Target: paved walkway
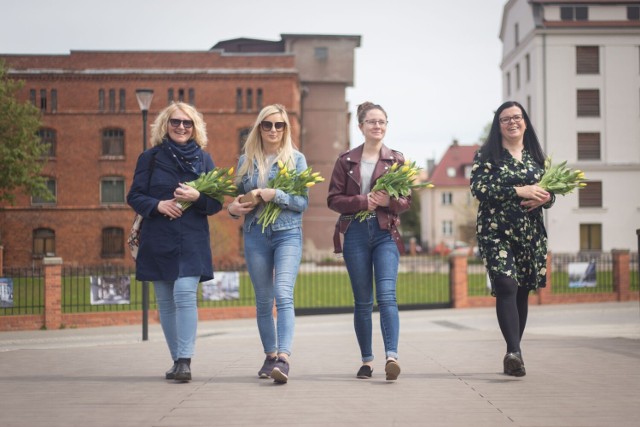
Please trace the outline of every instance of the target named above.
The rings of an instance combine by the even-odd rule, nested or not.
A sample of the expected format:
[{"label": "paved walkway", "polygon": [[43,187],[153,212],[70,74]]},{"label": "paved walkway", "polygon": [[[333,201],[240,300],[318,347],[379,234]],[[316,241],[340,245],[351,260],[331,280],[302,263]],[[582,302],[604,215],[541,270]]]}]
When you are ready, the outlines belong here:
[{"label": "paved walkway", "polygon": [[359,358],[350,315],[298,316],[289,384],[277,385],[256,375],[263,359],[254,319],[200,323],[197,353],[192,365],[194,380],[186,385],[163,380],[163,374],[171,363],[158,325],[150,325],[150,341],[141,342],[141,326],[67,330],[0,333],[0,425],[4,427],[75,426],[155,426],[159,427],[240,426],[638,426],[640,418],[640,305],[636,302],[531,307],[528,326],[522,346],[528,375],[519,379],[501,374],[504,346],[492,308],[401,311],[400,363],[403,371],[397,382],[385,382],[379,325],[374,326],[374,350],[378,356],[372,380],[355,379]]}]

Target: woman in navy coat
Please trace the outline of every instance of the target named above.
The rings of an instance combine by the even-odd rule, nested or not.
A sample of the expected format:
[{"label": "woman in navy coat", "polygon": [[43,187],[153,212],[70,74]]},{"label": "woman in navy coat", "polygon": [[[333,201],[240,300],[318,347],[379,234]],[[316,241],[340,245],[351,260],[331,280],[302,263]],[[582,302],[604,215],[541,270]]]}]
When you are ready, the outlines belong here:
[{"label": "woman in navy coat", "polygon": [[[210,155],[202,149],[207,145],[206,127],[201,114],[192,106],[182,103],[173,103],[159,113],[151,128],[151,148],[139,155],[132,185],[127,197],[128,204],[144,218],[141,229],[139,252],[136,261],[136,280],[153,281],[161,324],[174,364],[165,375],[166,379],[181,381],[191,381],[190,364],[194,351],[197,323],[197,292],[198,282],[213,279],[213,271],[208,222],[207,217],[221,210],[221,203],[184,184],[213,169],[214,163]],[[188,210],[182,211],[177,202],[189,201],[193,203]]]}]

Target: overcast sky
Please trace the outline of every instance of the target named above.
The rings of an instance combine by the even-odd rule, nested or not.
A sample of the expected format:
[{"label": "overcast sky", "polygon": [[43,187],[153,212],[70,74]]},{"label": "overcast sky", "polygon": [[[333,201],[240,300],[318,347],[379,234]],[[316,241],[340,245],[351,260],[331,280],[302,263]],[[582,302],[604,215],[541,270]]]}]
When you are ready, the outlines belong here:
[{"label": "overcast sky", "polygon": [[[356,106],[366,100],[381,104],[387,111],[390,123],[385,140],[386,144],[423,164],[427,158],[439,159],[454,138],[464,145],[476,143],[502,99],[500,70],[501,44],[498,36],[505,0],[462,0],[440,1],[418,0],[281,0],[268,2],[253,0],[11,0],[2,4],[3,21],[0,27],[0,53],[49,54],[67,54],[72,50],[208,50],[219,41],[243,37],[278,41],[282,33],[361,35],[361,47],[355,50],[355,86],[347,90],[347,99],[354,118]],[[351,123],[352,145],[363,142],[356,125]]]}]

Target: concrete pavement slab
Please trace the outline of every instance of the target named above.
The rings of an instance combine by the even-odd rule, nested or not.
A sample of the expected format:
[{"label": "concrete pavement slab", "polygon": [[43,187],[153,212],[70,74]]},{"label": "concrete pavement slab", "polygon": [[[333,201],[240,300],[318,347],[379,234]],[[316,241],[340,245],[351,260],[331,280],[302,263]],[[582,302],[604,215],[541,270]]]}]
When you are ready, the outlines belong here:
[{"label": "concrete pavement slab", "polygon": [[374,326],[374,351],[377,357],[372,380],[355,379],[360,364],[351,315],[298,316],[289,383],[283,386],[256,377],[263,358],[254,318],[200,323],[193,368],[194,381],[183,385],[162,379],[171,362],[158,324],[150,326],[150,340],[142,343],[140,326],[51,331],[0,332],[0,423],[3,427],[76,426],[273,426],[278,425],[321,426],[635,426],[640,416],[640,306],[636,302],[550,306],[531,306],[528,326],[522,346],[528,375],[519,379],[501,374],[504,346],[493,308],[401,311],[400,360],[402,372],[397,382],[385,382],[383,352],[377,314]]}]

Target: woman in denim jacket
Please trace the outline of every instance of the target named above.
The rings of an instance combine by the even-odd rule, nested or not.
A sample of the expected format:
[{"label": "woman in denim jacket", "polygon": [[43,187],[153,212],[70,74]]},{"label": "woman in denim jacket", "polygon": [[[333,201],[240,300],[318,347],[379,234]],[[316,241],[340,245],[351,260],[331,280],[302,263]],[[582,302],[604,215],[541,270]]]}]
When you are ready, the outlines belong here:
[{"label": "woman in denim jacket", "polygon": [[[378,178],[387,173],[394,163],[405,163],[402,154],[385,146],[383,140],[386,133],[387,115],[381,105],[365,102],[358,107],[357,115],[360,129],[365,139],[363,144],[340,155],[335,164],[331,179],[327,201],[329,208],[340,213],[334,237],[335,253],[341,252],[340,233],[344,234],[344,258],[350,279],[355,301],[354,324],[357,339],[360,347],[362,364],[356,378],[371,378],[373,369],[372,332],[373,282],[375,277],[376,298],[380,311],[380,319],[386,359],[385,370],[387,380],[396,380],[400,372],[398,361],[399,317],[396,296],[396,285],[400,253],[405,251],[397,229],[399,214],[409,209],[411,198],[407,197],[392,198],[384,191],[371,192]],[[360,211],[369,211],[367,218],[361,222],[353,217]]]},{"label": "woman in denim jacket", "polygon": [[[267,188],[268,182],[279,173],[278,161],[302,173],[307,167],[305,156],[294,148],[291,137],[290,122],[283,106],[276,104],[262,108],[247,138],[237,169],[237,184],[240,193],[251,194],[254,200],[242,201],[247,198],[239,195],[227,208],[230,215],[235,218],[245,215],[243,229],[245,258],[255,293],[258,329],[266,358],[258,373],[259,378],[273,378],[275,382],[284,383],[288,381],[290,356],[295,322],[293,299],[294,287],[302,255],[302,214],[308,206],[308,197],[288,194],[279,189]],[[259,215],[266,205],[262,202],[275,202],[282,210],[275,222],[262,231],[262,226],[257,223]],[[274,297],[277,310],[277,326],[273,316]]]}]

